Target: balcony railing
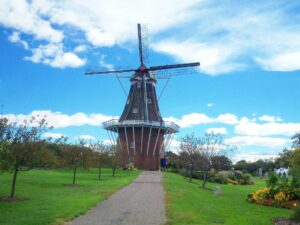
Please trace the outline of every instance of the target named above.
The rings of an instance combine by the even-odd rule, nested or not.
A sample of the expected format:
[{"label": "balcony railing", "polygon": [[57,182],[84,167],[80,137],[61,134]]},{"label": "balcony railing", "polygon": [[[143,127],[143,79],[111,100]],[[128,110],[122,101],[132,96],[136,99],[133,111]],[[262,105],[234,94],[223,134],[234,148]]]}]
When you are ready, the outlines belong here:
[{"label": "balcony railing", "polygon": [[157,121],[153,121],[135,120],[128,120],[120,121],[117,119],[113,119],[103,123],[104,128],[107,129],[111,130],[115,128],[116,127],[138,126],[156,127],[165,129],[169,129],[173,131],[174,132],[178,132],[179,130],[179,126],[176,124],[172,122],[168,121],[163,121],[161,122]]}]

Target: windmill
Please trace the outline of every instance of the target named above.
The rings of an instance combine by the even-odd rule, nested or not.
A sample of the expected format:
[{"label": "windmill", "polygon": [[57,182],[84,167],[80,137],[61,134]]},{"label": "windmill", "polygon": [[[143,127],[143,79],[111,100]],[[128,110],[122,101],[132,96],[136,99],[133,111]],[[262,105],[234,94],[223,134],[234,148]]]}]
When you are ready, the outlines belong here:
[{"label": "windmill", "polygon": [[158,170],[164,157],[164,153],[170,144],[174,136],[179,130],[179,126],[172,122],[164,121],[160,113],[155,87],[157,82],[156,72],[164,70],[172,70],[180,68],[192,68],[201,65],[198,62],[192,63],[164,65],[147,67],[145,63],[144,47],[142,41],[141,25],[138,23],[138,41],[140,66],[136,69],[128,69],[104,71],[98,71],[86,72],[85,75],[110,74],[118,74],[131,72],[133,75],[129,77],[124,77],[130,79],[131,85],[123,112],[120,118],[111,120],[103,123],[104,128],[107,130],[112,143],[118,146],[121,153],[121,165],[124,166],[129,163],[133,163],[136,168],[151,170]]}]

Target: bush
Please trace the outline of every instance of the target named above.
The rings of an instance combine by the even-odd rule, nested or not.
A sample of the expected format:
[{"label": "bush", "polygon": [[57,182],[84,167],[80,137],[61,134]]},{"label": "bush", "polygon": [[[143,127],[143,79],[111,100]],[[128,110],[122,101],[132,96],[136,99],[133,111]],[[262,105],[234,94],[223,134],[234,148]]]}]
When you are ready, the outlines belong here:
[{"label": "bush", "polygon": [[130,163],[126,165],[124,169],[126,170],[130,170],[130,171],[134,170],[138,170],[134,167],[134,164],[132,163]]},{"label": "bush", "polygon": [[239,180],[243,179],[243,172],[238,170],[234,171],[234,178],[235,180]]},{"label": "bush", "polygon": [[246,185],[250,185],[254,184],[254,181],[252,175],[248,173],[246,173],[245,175],[244,173],[241,184]]},{"label": "bush", "polygon": [[230,172],[228,171],[221,171],[217,173],[214,177],[214,181],[218,183],[225,184],[227,184],[230,176]]},{"label": "bush", "polygon": [[300,203],[299,198],[300,200],[300,189],[298,189],[291,187],[278,188],[266,187],[267,188],[260,189],[248,195],[248,201],[251,202],[258,204],[272,206],[283,208],[293,208],[298,207]]},{"label": "bush", "polygon": [[300,204],[299,206],[295,208],[293,214],[291,218],[293,220],[300,222]]}]

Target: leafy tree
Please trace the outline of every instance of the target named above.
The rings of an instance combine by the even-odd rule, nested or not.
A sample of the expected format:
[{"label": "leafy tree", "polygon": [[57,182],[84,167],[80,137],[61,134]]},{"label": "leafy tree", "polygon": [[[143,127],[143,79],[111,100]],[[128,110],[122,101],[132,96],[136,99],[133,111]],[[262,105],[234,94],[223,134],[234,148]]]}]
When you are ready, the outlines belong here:
[{"label": "leafy tree", "polygon": [[291,158],[291,171],[293,178],[293,183],[298,186],[300,186],[300,148],[294,150]]},{"label": "leafy tree", "polygon": [[292,136],[291,140],[292,138],[293,147],[296,148],[300,148],[300,132],[297,133],[293,136]]},{"label": "leafy tree", "polygon": [[0,138],[1,148],[2,169],[8,170],[13,172],[13,176],[10,196],[12,199],[15,195],[15,190],[18,172],[21,171],[26,171],[30,169],[35,165],[37,165],[42,155],[41,147],[45,140],[40,136],[48,129],[47,124],[45,119],[37,119],[33,117],[29,120],[25,120],[21,123],[10,123],[6,118],[1,118]]},{"label": "leafy tree", "polygon": [[109,148],[109,156],[111,160],[112,175],[114,178],[116,169],[119,165],[120,159],[120,149],[118,145],[111,145]]},{"label": "leafy tree", "polygon": [[97,141],[99,142],[92,143],[90,146],[96,154],[96,155],[98,159],[98,180],[102,179],[101,178],[101,170],[103,166],[108,153],[109,149],[108,147],[104,145],[102,141]]},{"label": "leafy tree", "polygon": [[282,153],[279,153],[279,157],[275,160],[275,165],[277,168],[281,168],[282,167],[286,168],[290,166],[290,162],[292,155],[292,150],[290,150],[286,148],[285,148]]}]

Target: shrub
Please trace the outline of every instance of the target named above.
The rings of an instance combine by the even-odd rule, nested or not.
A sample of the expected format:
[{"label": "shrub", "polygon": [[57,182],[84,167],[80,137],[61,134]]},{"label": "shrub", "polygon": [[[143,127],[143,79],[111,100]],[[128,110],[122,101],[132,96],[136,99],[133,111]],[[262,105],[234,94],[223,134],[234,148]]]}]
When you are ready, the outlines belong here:
[{"label": "shrub", "polygon": [[293,208],[298,207],[300,203],[299,199],[300,191],[299,189],[289,188],[285,188],[277,189],[269,187],[268,187],[256,191],[248,195],[248,201],[263,205],[274,206],[284,208]]},{"label": "shrub", "polygon": [[294,211],[292,217],[291,215],[291,219],[296,221],[300,222],[300,204],[299,206],[294,208]]},{"label": "shrub", "polygon": [[254,181],[252,175],[248,173],[247,173],[243,175],[242,183],[240,183],[246,185],[250,185],[254,184]]},{"label": "shrub", "polygon": [[216,175],[215,173],[214,180],[215,182],[223,184],[227,184],[228,182],[229,176],[229,172],[227,171],[222,171],[218,172]]},{"label": "shrub", "polygon": [[300,148],[295,150],[294,149],[292,156],[290,164],[291,162],[291,170],[293,178],[293,182],[295,186],[300,186]]},{"label": "shrub", "polygon": [[125,167],[126,170],[137,170],[134,166],[134,164],[132,163],[128,163]]},{"label": "shrub", "polygon": [[238,170],[237,170],[235,171],[234,172],[234,179],[237,180],[243,179],[243,172]]},{"label": "shrub", "polygon": [[227,184],[235,185],[240,184],[238,182],[229,178],[228,177]]}]

